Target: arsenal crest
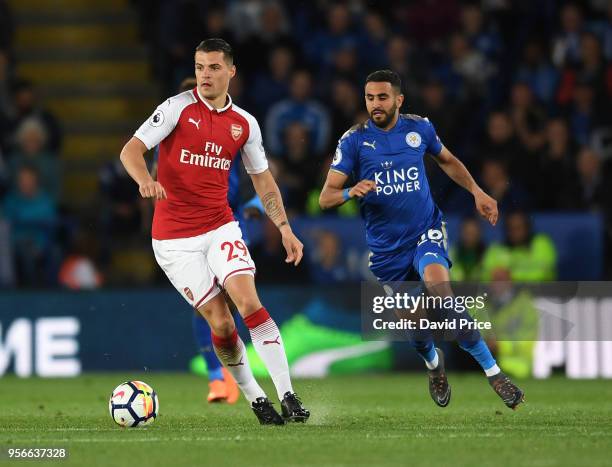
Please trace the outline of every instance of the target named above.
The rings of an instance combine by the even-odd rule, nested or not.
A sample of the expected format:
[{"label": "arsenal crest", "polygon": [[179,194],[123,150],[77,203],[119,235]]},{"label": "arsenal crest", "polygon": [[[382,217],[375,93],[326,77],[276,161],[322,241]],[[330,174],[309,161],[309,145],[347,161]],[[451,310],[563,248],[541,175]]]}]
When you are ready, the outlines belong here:
[{"label": "arsenal crest", "polygon": [[188,298],[192,301],[194,300],[193,294],[189,288],[185,286],[184,291]]},{"label": "arsenal crest", "polygon": [[234,140],[238,140],[241,136],[243,132],[243,129],[241,125],[236,124],[232,124],[231,127],[231,135]]}]

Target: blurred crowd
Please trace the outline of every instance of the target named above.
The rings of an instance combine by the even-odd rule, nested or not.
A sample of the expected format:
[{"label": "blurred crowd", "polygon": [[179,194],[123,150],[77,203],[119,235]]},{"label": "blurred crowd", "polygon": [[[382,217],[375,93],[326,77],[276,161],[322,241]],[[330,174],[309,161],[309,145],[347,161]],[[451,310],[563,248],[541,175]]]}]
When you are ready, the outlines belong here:
[{"label": "blurred crowd", "polygon": [[[495,196],[503,213],[515,213],[528,224],[528,218],[519,212],[548,211],[598,211],[612,225],[612,197],[605,195],[605,188],[612,180],[612,1],[596,0],[577,2],[483,0],[479,2],[441,0],[369,2],[242,0],[225,1],[189,0],[131,0],[139,15],[142,36],[147,42],[154,72],[163,89],[162,98],[176,94],[180,81],[193,74],[193,49],[205,37],[222,37],[234,46],[238,75],[232,80],[230,92],[234,101],[256,116],[261,125],[267,150],[290,215],[321,216],[317,198],[338,138],[351,126],[368,118],[363,105],[364,76],[375,69],[390,68],[402,75],[405,102],[402,111],[429,117],[444,144],[467,165],[486,191]],[[11,40],[15,29],[5,0],[0,0],[0,253],[11,250],[16,283],[29,285],[50,284],[69,253],[79,254],[79,235],[66,241],[63,251],[57,251],[57,238],[69,232],[70,217],[60,209],[61,175],[59,156],[62,135],[55,117],[39,107],[34,86],[15,75]],[[139,200],[138,191],[116,160],[100,168],[100,226],[105,236],[143,234],[149,227],[150,207]],[[466,216],[462,239],[474,228],[472,198],[454,184],[432,163],[427,169],[436,199],[444,212]],[[476,267],[480,277],[491,277],[491,261],[508,261],[508,256],[472,240],[466,248],[458,246],[453,253],[467,259],[458,274],[468,275]],[[358,216],[358,210],[349,202],[335,215]],[[321,236],[320,249],[331,251],[336,240]],[[535,239],[527,225],[521,244]],[[2,227],[11,226],[10,246],[2,234]],[[102,248],[96,261],[103,263],[109,252]],[[342,271],[332,271],[332,278],[343,279]],[[90,284],[97,284],[95,271],[90,271]],[[266,251],[266,240],[252,248]],[[509,232],[505,247],[513,246]],[[328,263],[331,255],[319,254]],[[267,238],[272,246],[274,231]]]}]

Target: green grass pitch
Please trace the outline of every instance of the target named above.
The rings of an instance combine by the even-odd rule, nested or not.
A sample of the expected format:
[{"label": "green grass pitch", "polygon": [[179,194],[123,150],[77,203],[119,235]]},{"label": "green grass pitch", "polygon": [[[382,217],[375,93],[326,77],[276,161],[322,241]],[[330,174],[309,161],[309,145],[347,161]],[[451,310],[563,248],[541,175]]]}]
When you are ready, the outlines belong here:
[{"label": "green grass pitch", "polygon": [[[67,447],[70,458],[59,462],[8,461],[16,465],[81,465],[178,466],[182,465],[241,466],[339,465],[354,466],[402,465],[507,466],[610,465],[612,457],[612,382],[568,380],[558,377],[549,380],[520,382],[526,393],[527,403],[515,412],[506,408],[489,387],[484,376],[451,374],[452,400],[447,409],[437,408],[429,398],[426,374],[363,375],[296,381],[296,389],[312,412],[309,423],[260,427],[243,398],[236,406],[205,404],[206,380],[187,374],[147,373],[143,374],[90,374],[74,379],[18,379],[12,376],[0,379],[0,445],[4,452],[0,457],[0,465],[6,464],[6,447]],[[108,397],[115,386],[127,379],[140,379],[152,385],[160,398],[160,415],[153,425],[144,429],[120,429],[110,418],[107,408]],[[269,381],[263,384],[269,395],[275,394]]]}]

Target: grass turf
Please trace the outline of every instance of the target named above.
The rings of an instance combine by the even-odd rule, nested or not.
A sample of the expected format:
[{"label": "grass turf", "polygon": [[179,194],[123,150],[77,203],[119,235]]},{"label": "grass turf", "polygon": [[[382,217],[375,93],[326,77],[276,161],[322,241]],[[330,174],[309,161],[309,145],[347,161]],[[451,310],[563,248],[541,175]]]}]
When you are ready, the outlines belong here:
[{"label": "grass turf", "polygon": [[[59,465],[138,465],[147,466],[212,465],[216,466],[274,465],[429,465],[440,464],[457,466],[504,465],[539,466],[576,465],[609,465],[612,455],[612,383],[608,381],[575,381],[558,377],[549,380],[520,382],[526,393],[527,403],[515,412],[507,409],[488,386],[485,377],[478,375],[450,375],[453,394],[450,406],[445,409],[437,408],[429,398],[425,374],[367,375],[296,381],[296,389],[312,412],[310,422],[279,427],[260,427],[243,398],[236,406],[204,404],[206,383],[202,378],[185,374],[148,373],[144,374],[90,374],[74,379],[18,379],[11,376],[0,379],[0,428],[1,464],[6,463],[6,447],[67,447],[70,456]],[[154,387],[160,398],[160,416],[151,426],[143,429],[122,429],[114,425],[108,413],[107,400],[113,388],[126,379],[141,379]],[[263,382],[269,394],[274,394],[271,383]],[[35,465],[48,464],[40,459]]]}]

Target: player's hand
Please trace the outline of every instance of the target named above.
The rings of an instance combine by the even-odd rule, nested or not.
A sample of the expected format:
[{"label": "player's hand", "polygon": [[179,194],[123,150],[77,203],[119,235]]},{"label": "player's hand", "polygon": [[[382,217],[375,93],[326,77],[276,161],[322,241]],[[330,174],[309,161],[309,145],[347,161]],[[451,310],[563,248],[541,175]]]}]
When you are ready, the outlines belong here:
[{"label": "player's hand", "polygon": [[157,200],[167,199],[167,195],[165,189],[158,181],[150,180],[139,185],[139,192],[143,198],[153,198]]},{"label": "player's hand", "polygon": [[354,197],[363,198],[368,192],[375,190],[376,186],[375,182],[371,180],[364,179],[359,182],[355,185],[349,190],[349,196]]},{"label": "player's hand", "polygon": [[282,243],[287,253],[286,263],[292,263],[296,266],[299,264],[303,256],[303,246],[302,242],[298,239],[292,231],[289,225],[284,225],[286,226],[281,227]]},{"label": "player's hand", "polygon": [[491,225],[495,226],[498,219],[498,214],[497,201],[493,198],[486,194],[483,190],[479,189],[474,195],[476,208],[480,215],[489,221]]}]

